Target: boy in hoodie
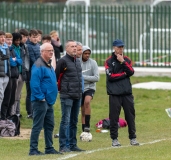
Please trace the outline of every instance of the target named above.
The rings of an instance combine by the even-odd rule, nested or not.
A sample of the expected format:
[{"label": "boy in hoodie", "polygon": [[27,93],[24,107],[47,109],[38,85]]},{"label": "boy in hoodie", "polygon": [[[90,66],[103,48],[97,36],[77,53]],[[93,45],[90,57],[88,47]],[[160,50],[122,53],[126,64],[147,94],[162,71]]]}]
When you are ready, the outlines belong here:
[{"label": "boy in hoodie", "polygon": [[[30,69],[29,73],[31,76],[31,68],[34,63],[40,56],[40,46],[38,42],[38,34],[39,34],[37,30],[33,29],[31,30],[30,30],[29,34],[29,38],[26,43],[26,44],[28,48],[30,59]],[[30,101],[31,97],[30,83],[30,79],[27,79],[26,84],[27,95],[26,98],[26,106],[28,114],[27,118],[32,118],[32,114],[31,99]]]},{"label": "boy in hoodie", "polygon": [[90,132],[90,126],[91,110],[90,103],[93,98],[96,88],[96,82],[98,82],[100,77],[99,76],[98,66],[96,61],[90,58],[91,53],[91,49],[87,46],[84,46],[82,47],[83,51],[81,60],[82,74],[82,75],[84,79],[84,90],[82,98],[81,108],[82,124],[82,130],[86,132]]},{"label": "boy in hoodie", "polygon": [[[17,86],[15,99],[15,103],[13,107],[13,113],[19,115],[17,116],[22,117],[22,115],[20,113],[20,101],[22,88],[24,84],[24,81],[26,81],[29,75],[30,63],[29,55],[27,46],[25,45],[27,44],[25,44],[28,38],[28,31],[25,29],[20,29],[19,32],[14,34],[15,36],[19,36],[21,39],[19,46],[20,48],[20,58],[21,58],[23,63],[22,64],[21,70],[19,76],[19,78],[17,80]],[[32,114],[27,112],[29,116],[29,114]]]}]

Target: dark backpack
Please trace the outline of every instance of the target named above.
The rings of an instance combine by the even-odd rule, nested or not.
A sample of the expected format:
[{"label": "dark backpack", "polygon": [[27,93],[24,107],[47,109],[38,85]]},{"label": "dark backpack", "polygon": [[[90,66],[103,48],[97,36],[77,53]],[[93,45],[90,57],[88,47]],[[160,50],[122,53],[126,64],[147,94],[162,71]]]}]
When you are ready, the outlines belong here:
[{"label": "dark backpack", "polygon": [[102,128],[106,129],[110,129],[110,119],[107,118],[102,120],[103,124],[102,122]]},{"label": "dark backpack", "polygon": [[17,115],[13,115],[7,118],[7,119],[11,120],[15,125],[16,129],[15,130],[15,136],[20,135],[20,120],[18,116]]}]

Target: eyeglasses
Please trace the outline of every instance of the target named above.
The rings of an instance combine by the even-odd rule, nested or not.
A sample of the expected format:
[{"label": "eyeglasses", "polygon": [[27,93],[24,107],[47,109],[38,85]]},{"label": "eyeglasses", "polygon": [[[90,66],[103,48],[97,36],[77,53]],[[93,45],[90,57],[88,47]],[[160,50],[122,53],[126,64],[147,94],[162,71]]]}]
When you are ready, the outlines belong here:
[{"label": "eyeglasses", "polygon": [[54,50],[42,50],[47,52],[51,53],[49,52],[54,52]]}]

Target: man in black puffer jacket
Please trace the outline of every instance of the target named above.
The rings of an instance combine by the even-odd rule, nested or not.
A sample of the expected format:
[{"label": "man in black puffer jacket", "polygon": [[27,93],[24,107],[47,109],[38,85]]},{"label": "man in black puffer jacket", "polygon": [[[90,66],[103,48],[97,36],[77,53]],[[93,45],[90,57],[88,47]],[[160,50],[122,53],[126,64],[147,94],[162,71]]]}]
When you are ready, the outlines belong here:
[{"label": "man in black puffer jacket", "polygon": [[[78,149],[76,136],[77,132],[77,126],[79,110],[81,104],[82,88],[82,71],[80,61],[77,57],[76,59],[77,47],[76,42],[72,40],[70,40],[66,42],[66,55],[60,59],[59,60],[57,64],[56,70],[56,74],[58,82],[58,89],[60,92],[60,96],[61,106],[62,116],[60,126],[59,137],[60,149],[59,147],[60,152],[80,151],[84,151],[83,150],[79,148]],[[68,136],[67,131],[69,125],[69,149],[66,145],[66,140],[68,140]]]},{"label": "man in black puffer jacket", "polygon": [[112,141],[112,145],[113,147],[120,146],[120,144],[118,141],[118,121],[121,109],[121,105],[123,107],[125,118],[128,124],[128,128],[130,143],[132,145],[139,145],[139,144],[136,140],[136,136],[135,131],[136,133],[135,124],[135,115],[134,102],[134,98],[132,94],[132,86],[130,81],[130,77],[134,74],[134,70],[132,67],[131,60],[123,54],[124,44],[122,40],[121,40],[116,39],[113,43],[113,47],[114,51],[110,57],[106,60],[105,64],[107,89],[107,93],[109,96],[109,108],[110,128],[110,134]]}]

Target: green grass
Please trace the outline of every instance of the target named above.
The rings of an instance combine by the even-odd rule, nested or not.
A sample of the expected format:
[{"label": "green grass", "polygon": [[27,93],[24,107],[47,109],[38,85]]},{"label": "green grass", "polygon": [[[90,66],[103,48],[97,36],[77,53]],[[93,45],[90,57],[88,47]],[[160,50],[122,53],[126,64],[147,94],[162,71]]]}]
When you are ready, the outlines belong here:
[{"label": "green grass", "polygon": [[[136,147],[130,146],[128,136],[127,127],[119,129],[119,136],[118,138],[123,147],[119,148],[111,148],[111,141],[109,132],[107,133],[96,133],[95,131],[96,129],[95,124],[101,119],[108,117],[108,97],[106,93],[105,75],[100,75],[100,80],[97,84],[97,90],[91,104],[92,109],[91,124],[91,132],[93,136],[93,142],[82,142],[79,140],[79,136],[81,133],[81,122],[79,114],[78,133],[78,146],[81,148],[92,152],[86,153],[88,152],[79,153],[74,157],[69,160],[114,160],[112,159],[119,160],[170,160],[170,146],[171,140],[170,136],[171,130],[171,121],[165,112],[165,108],[171,107],[171,90],[153,90],[137,89],[133,89],[133,92],[135,100],[136,118],[137,140],[143,145]],[[29,139],[24,139],[18,140],[12,139],[0,138],[0,159],[5,160],[56,160],[66,156],[70,154],[74,154],[73,152],[61,156],[59,155],[36,156],[28,157],[29,145]],[[22,91],[21,112],[24,118],[21,118],[21,128],[31,128],[32,124],[32,121],[26,118],[25,103],[25,86]],[[131,77],[132,84],[141,82],[158,81],[170,82],[170,78],[166,77],[154,77],[151,76],[147,77]],[[55,127],[54,134],[58,132],[59,125],[61,113],[60,108],[59,96],[54,107],[55,111]],[[44,145],[43,132],[40,137],[39,144],[39,150],[44,152]],[[54,139],[54,146],[58,151],[58,139]],[[159,139],[166,139],[152,144],[148,143]],[[122,109],[120,117],[124,118],[124,114]]]}]

